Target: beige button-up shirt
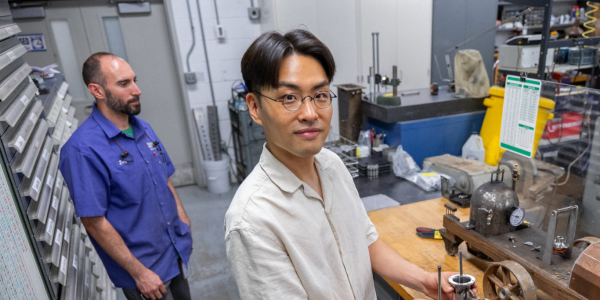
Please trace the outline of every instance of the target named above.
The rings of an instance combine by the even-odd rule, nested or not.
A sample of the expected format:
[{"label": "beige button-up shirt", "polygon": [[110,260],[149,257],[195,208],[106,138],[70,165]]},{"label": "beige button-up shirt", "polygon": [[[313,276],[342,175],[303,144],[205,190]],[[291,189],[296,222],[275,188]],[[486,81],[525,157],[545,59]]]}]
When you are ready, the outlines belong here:
[{"label": "beige button-up shirt", "polygon": [[311,188],[299,179],[264,147],[260,162],[240,186],[225,216],[225,235],[227,256],[242,299],[321,299],[325,300],[376,299],[368,247],[378,239],[378,233],[368,217],[350,174],[339,157],[325,148],[315,156],[316,165],[321,181],[323,199]]}]

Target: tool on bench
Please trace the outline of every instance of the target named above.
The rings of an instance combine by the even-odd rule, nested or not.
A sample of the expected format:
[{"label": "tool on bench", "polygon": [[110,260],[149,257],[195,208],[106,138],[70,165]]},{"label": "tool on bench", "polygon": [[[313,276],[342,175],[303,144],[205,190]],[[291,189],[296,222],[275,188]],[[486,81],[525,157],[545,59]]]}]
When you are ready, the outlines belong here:
[{"label": "tool on bench", "polygon": [[439,230],[437,229],[422,227],[418,227],[416,230],[417,235],[422,238],[429,239],[433,239],[440,240],[443,238],[442,237]]}]

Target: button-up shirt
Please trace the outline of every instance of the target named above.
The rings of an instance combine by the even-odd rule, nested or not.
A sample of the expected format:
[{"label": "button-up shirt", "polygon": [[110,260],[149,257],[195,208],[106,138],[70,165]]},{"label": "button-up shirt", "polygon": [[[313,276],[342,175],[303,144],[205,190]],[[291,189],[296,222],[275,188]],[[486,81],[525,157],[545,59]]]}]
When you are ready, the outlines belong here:
[{"label": "button-up shirt", "polygon": [[225,221],[225,235],[227,256],[242,299],[341,299],[372,300],[376,298],[368,247],[378,239],[378,235],[367,214],[350,175],[343,163],[334,153],[325,149],[315,156],[315,165],[320,176],[323,198],[310,187],[299,179],[264,147],[259,163],[238,189],[226,214]]},{"label": "button-up shirt", "polygon": [[[159,276],[162,281],[168,281],[179,274],[177,259],[179,255],[186,264],[189,260],[192,243],[189,226],[179,219],[176,201],[172,192],[167,184],[168,178],[174,173],[175,169],[164,147],[148,123],[135,116],[130,116],[129,121],[133,129],[135,139],[123,133],[94,106],[92,114],[74,133],[61,150],[59,167],[67,185],[75,206],[78,217],[105,216],[122,238],[128,248],[141,263]],[[116,287],[131,289],[137,288],[135,282],[128,272],[120,266],[100,248],[94,238],[90,235],[90,239]],[[121,156],[125,150],[130,154],[126,157]]]}]

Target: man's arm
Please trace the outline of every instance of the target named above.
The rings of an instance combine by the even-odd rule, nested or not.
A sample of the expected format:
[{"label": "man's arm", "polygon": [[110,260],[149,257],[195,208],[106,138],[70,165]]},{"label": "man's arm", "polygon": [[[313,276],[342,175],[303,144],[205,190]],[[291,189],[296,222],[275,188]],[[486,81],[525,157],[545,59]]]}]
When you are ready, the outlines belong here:
[{"label": "man's arm", "polygon": [[[437,298],[438,279],[436,273],[430,273],[411,263],[406,260],[396,251],[380,239],[379,239],[369,246],[370,259],[373,271],[383,277],[408,287],[422,292],[435,299]],[[451,294],[453,289],[448,282],[448,277],[458,273],[452,272],[442,272],[442,283],[443,299],[451,299]],[[476,286],[474,286],[473,293],[477,292]]]},{"label": "man's arm", "polygon": [[130,274],[134,279],[138,288],[145,297],[151,299],[161,299],[166,290],[159,276],[139,262],[135,256],[131,252],[125,244],[122,238],[110,223],[103,215],[98,217],[82,217],[81,220],[87,231],[96,241],[107,254]]},{"label": "man's arm", "polygon": [[225,236],[226,252],[231,270],[239,291],[240,298],[244,300],[267,299],[306,300],[308,296],[299,278],[295,268],[287,251],[278,243],[276,238],[256,229],[250,228],[232,230]]},{"label": "man's arm", "polygon": [[168,185],[172,192],[176,201],[178,214],[181,221],[185,222],[189,227],[190,225],[190,232],[191,230],[191,222],[185,211],[183,207],[176,191],[172,183],[170,177],[168,180]]}]

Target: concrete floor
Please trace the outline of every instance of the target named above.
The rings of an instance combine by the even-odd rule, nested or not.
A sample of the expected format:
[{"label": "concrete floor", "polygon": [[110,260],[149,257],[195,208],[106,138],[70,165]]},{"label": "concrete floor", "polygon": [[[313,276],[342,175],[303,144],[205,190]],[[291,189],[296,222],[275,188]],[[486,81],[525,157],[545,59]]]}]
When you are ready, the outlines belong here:
[{"label": "concrete floor", "polygon": [[[181,187],[176,189],[186,211],[192,222],[193,250],[190,261],[190,268],[193,272],[188,279],[190,286],[192,299],[207,300],[235,300],[240,299],[236,285],[231,274],[225,251],[224,232],[224,216],[237,189],[237,184],[227,193],[218,195],[212,194],[207,191],[196,186]],[[126,299],[119,289],[118,300]]]},{"label": "concrete floor", "polygon": [[[235,300],[240,299],[236,284],[233,279],[225,253],[224,230],[224,216],[237,189],[238,185],[232,185],[232,189],[228,193],[217,195],[211,193],[194,185],[176,189],[186,211],[192,222],[193,246],[193,251],[190,262],[190,268],[193,272],[189,278],[192,299],[207,300]],[[400,204],[400,205],[440,197],[440,192],[425,192],[403,179],[390,175],[385,175],[373,181],[363,177],[355,179],[355,183],[367,210],[376,210]],[[121,300],[126,300],[120,289],[117,298]]]}]

